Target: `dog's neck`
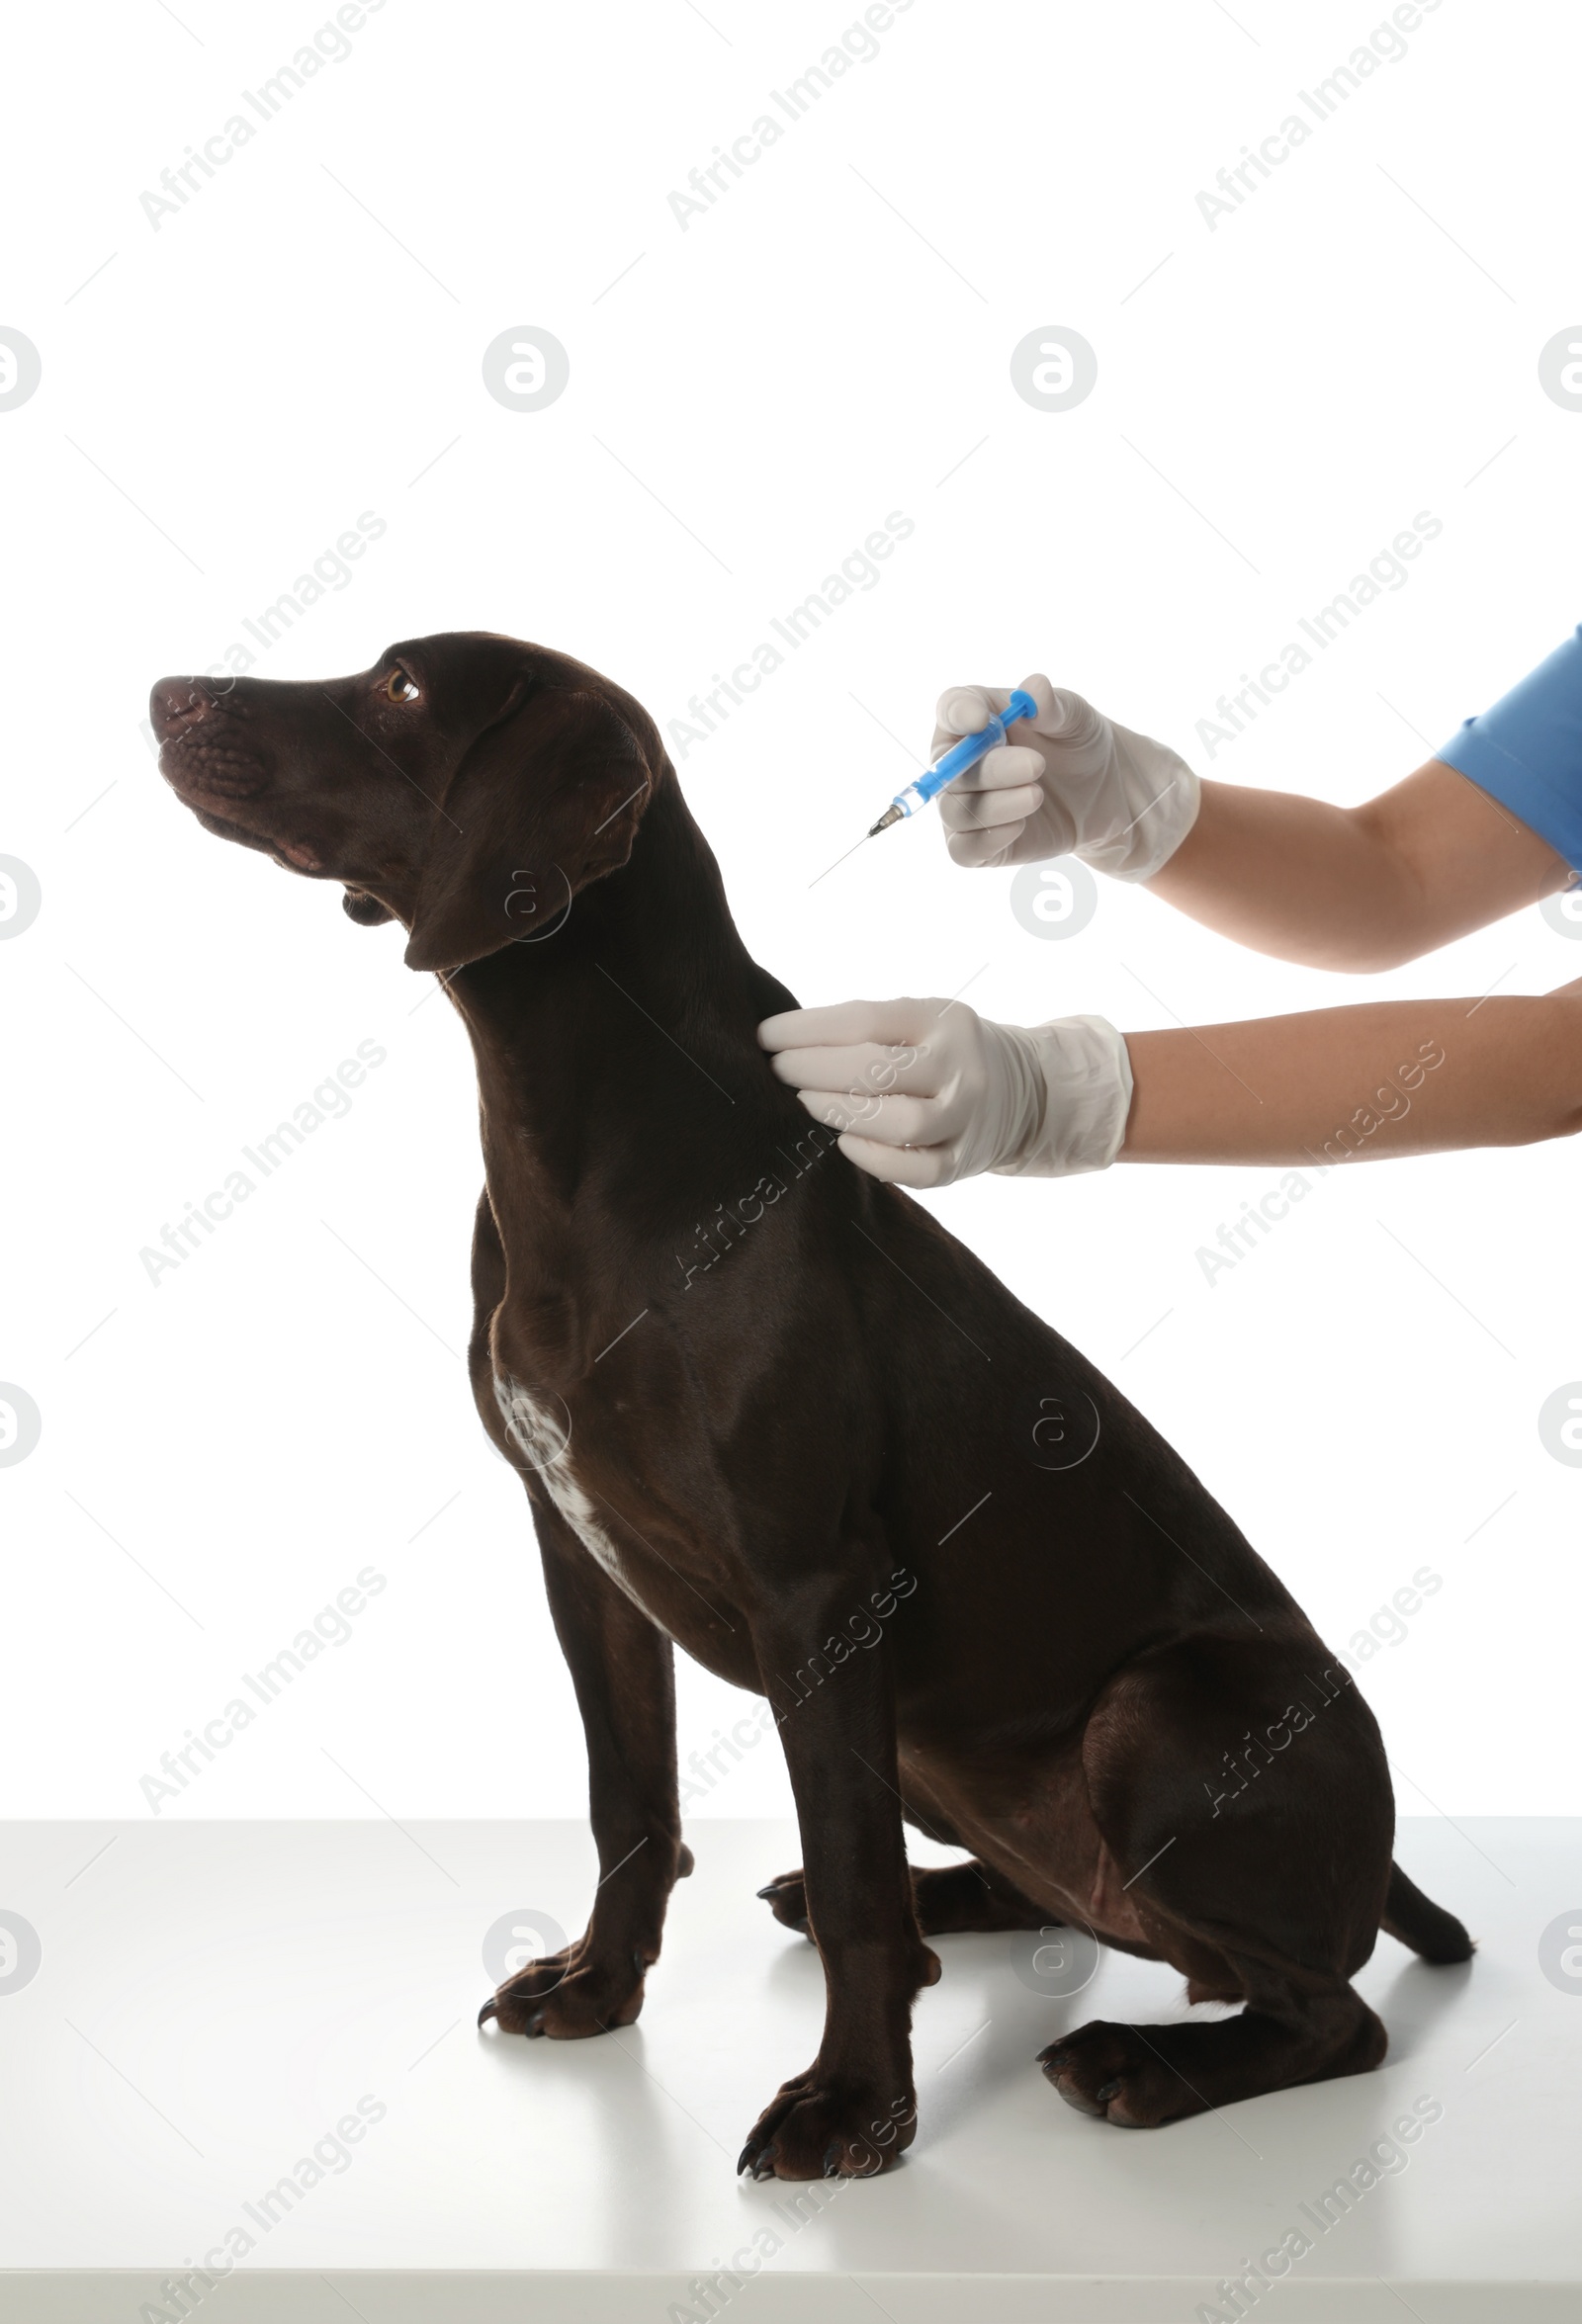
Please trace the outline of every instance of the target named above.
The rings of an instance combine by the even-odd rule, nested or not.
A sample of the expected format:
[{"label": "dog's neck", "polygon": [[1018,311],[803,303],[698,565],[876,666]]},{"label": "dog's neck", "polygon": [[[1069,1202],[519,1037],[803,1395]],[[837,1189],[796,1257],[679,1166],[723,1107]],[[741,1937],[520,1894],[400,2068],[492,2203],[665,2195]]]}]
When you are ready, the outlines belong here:
[{"label": "dog's neck", "polygon": [[539,939],[517,942],[455,973],[447,987],[470,1031],[478,1066],[483,1151],[490,1195],[507,1251],[532,1249],[536,1266],[553,1263],[556,1237],[594,1241],[624,1219],[646,1235],[706,1205],[740,1199],[771,1165],[778,1142],[809,1128],[794,1096],[773,1078],[754,1032],[764,1014],[795,1005],[792,996],[752,961],[734,924],[715,860],[666,765],[643,818],[628,864],[575,896],[564,920]]}]

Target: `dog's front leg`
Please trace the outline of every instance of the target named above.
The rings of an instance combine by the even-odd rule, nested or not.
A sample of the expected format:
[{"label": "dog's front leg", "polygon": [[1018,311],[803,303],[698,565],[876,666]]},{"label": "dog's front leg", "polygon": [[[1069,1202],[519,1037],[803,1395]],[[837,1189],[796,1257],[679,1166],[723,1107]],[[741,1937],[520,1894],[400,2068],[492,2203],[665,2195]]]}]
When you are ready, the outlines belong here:
[{"label": "dog's front leg", "polygon": [[567,2038],[590,2035],[633,2022],[642,2008],[646,1970],[658,1957],[669,1890],[693,1865],[681,1842],[676,1770],[673,1670],[671,1643],[607,1577],[543,1495],[533,1497],[550,1608],[579,1702],[588,1754],[590,1815],[601,1873],[585,1935],[562,1951],[536,1961],[502,1985],[481,2014],[480,2023],[493,2016],[504,2031]]},{"label": "dog's front leg", "polygon": [[809,2179],[835,2175],[871,2176],[885,2169],[916,2134],[916,2108],[910,2041],[911,2007],[919,1988],[937,1979],[940,1963],[919,1935],[905,1851],[897,1779],[894,1691],[886,1645],[859,1649],[843,1637],[840,1617],[849,1612],[851,1583],[844,1577],[825,1604],[806,1604],[753,1625],[760,1671],[778,1718],[802,1833],[809,1931],[824,1960],[828,2010],[821,2049],[808,2071],[782,2087],[748,2136],[738,2167],[759,2178]]}]

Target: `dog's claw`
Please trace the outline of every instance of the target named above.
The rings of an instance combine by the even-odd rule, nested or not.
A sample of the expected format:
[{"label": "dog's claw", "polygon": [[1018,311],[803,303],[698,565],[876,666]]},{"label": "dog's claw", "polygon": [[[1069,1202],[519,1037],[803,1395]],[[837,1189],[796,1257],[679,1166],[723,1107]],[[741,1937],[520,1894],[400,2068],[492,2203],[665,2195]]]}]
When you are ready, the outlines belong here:
[{"label": "dog's claw", "polygon": [[759,1900],[772,1901],[778,1891],[779,1882],[771,1882],[754,1893]]},{"label": "dog's claw", "polygon": [[497,2018],[497,2003],[494,1997],[490,1997],[482,2007],[478,2015],[477,2024],[481,2028],[489,2022]]},{"label": "dog's claw", "polygon": [[1096,2100],[1104,2105],[1122,2089],[1122,2078],[1114,2077],[1099,2088],[1095,2094]]}]

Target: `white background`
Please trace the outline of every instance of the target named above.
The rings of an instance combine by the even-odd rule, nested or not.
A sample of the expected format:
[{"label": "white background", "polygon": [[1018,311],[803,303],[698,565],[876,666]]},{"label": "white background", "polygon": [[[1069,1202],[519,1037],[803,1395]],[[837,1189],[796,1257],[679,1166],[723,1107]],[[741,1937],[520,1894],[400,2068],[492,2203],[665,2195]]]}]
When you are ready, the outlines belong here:
[{"label": "white background", "polygon": [[[1576,319],[1575,18],[1538,0],[1447,0],[1267,184],[1210,231],[1194,199],[1382,22],[1384,9],[1166,0],[1114,9],[919,0],[747,176],[683,230],[666,200],[855,21],[835,6],[620,0],[595,10],[396,0],[157,232],[138,202],[325,21],[307,6],[105,0],[17,20],[3,195],[15,231],[0,316],[42,350],[40,390],[0,419],[9,669],[0,843],[44,883],[37,924],[3,946],[7,1190],[0,1373],[38,1400],[42,1442],[0,1476],[4,1762],[10,1814],[146,1815],[139,1780],[370,1563],[389,1585],[332,1649],[166,1815],[580,1814],[584,1756],[518,1487],[482,1438],[462,1372],[470,1223],[480,1178],[470,1054],[447,1004],[401,967],[399,931],[352,928],[328,890],[207,837],[161,785],[139,728],[154,677],[206,665],[366,509],[388,530],[253,673],[288,678],[362,668],[394,638],[475,625],[545,642],[598,665],[669,722],[895,509],[914,536],[680,770],[751,949],[806,1000],[957,988],[1002,1019],[1097,1009],[1129,1029],[1414,992],[1540,991],[1582,971],[1582,950],[1531,913],[1365,987],[1257,959],[1110,884],[1081,936],[1043,942],[1011,915],[1008,875],[954,872],[928,817],[809,886],[923,754],[942,685],[1041,668],[1208,766],[1193,727],[1423,509],[1442,536],[1211,771],[1354,802],[1403,775],[1573,625],[1580,416],[1540,392],[1538,351]],[[1193,1253],[1277,1172],[1123,1169],[1064,1185],[983,1180],[927,1199],[1028,1301],[1105,1367],[1190,1459],[1338,1645],[1426,1563],[1444,1586],[1363,1671],[1412,1812],[1573,1811],[1579,1472],[1543,1451],[1538,1408],[1582,1369],[1574,1294],[1576,1154],[1563,1145],[1335,1172],[1248,1259],[1209,1285]],[[366,1038],[389,1051],[354,1101],[157,1289],[137,1254]],[[483,391],[483,348],[527,323],[566,343],[571,381],[550,409],[513,413]],[[1010,350],[1057,323],[1093,342],[1099,386],[1074,411],[1035,411],[1011,388]],[[763,1745],[688,1814],[781,1811],[783,1771]],[[750,1703],[682,1667],[682,1761]]]}]

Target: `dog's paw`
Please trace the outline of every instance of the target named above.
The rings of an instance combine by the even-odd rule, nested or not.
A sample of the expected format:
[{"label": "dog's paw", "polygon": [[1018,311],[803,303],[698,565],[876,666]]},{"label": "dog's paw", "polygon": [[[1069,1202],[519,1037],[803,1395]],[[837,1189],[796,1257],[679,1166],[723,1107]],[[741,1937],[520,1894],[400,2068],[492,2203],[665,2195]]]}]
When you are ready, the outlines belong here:
[{"label": "dog's paw", "polygon": [[494,2020],[502,2032],[565,2039],[587,2037],[635,2022],[643,2005],[647,1960],[636,1953],[614,1961],[596,1959],[580,1942],[536,1961],[501,1985],[479,2013],[479,2026]]},{"label": "dog's paw", "polygon": [[817,2065],[782,2087],[755,2124],[739,2159],[738,2170],[758,2179],[806,2180],[835,2177],[874,2177],[888,2169],[916,2135],[916,2101],[911,2090],[882,2099],[875,2088],[841,2087],[823,2077]]},{"label": "dog's paw", "polygon": [[1122,2126],[1150,2127],[1201,2110],[1204,2104],[1166,2055],[1173,2028],[1160,2026],[1143,2029],[1096,2020],[1043,2049],[1038,2060],[1047,2079],[1069,2106]]},{"label": "dog's paw", "polygon": [[769,1903],[774,1917],[785,1926],[806,1935],[810,1935],[804,1876],[801,1869],[774,1878],[756,1893],[759,1898]]}]

